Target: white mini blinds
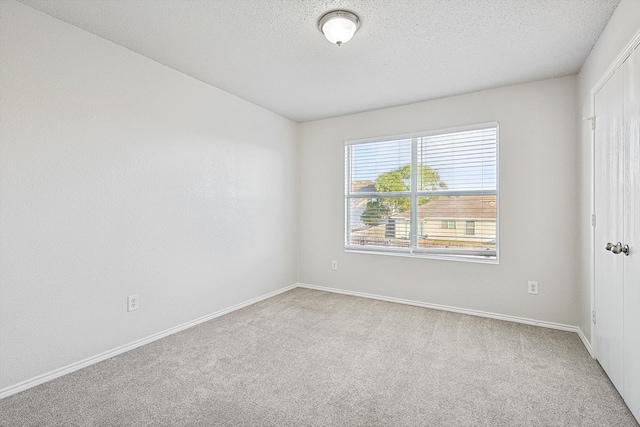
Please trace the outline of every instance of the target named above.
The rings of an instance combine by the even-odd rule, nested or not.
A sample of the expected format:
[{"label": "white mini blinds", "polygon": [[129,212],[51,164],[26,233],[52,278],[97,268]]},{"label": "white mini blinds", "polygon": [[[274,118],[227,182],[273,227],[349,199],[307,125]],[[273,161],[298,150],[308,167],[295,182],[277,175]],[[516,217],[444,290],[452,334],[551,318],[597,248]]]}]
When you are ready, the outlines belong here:
[{"label": "white mini blinds", "polygon": [[498,247],[498,123],[490,123],[402,136],[351,141],[345,141],[345,248],[349,251],[367,251],[390,254],[455,259],[497,261]]}]

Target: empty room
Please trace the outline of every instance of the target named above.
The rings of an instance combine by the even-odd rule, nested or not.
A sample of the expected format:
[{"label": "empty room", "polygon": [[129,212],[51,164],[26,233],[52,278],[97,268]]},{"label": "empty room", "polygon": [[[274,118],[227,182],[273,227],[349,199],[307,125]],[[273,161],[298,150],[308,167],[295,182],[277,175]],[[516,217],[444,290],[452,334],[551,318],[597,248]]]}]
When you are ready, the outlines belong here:
[{"label": "empty room", "polygon": [[0,0],[0,426],[638,426],[640,411],[640,0]]}]

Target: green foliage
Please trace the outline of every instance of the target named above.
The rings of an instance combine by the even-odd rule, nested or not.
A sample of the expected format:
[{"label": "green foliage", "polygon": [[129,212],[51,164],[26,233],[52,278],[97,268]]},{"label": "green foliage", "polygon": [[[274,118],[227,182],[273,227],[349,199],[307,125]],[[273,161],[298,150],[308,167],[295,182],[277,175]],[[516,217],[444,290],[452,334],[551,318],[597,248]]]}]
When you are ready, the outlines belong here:
[{"label": "green foliage", "polygon": [[[367,203],[367,207],[360,217],[365,224],[372,226],[379,224],[381,221],[395,214],[407,211],[410,209],[411,202],[409,197],[388,197],[377,199]],[[405,192],[410,191],[411,171],[411,165],[407,164],[389,172],[386,172],[379,175],[374,184],[377,192],[381,193],[394,192]],[[425,165],[419,165],[418,180],[418,187],[419,191],[432,191],[438,188],[447,188],[446,183],[440,179],[438,172]],[[431,197],[419,197],[418,204],[421,205],[437,198],[437,196]]]},{"label": "green foliage", "polygon": [[410,190],[411,165],[406,165],[392,171],[383,173],[379,175],[375,182],[375,187],[378,192],[401,192]]},{"label": "green foliage", "polygon": [[373,226],[379,223],[383,219],[390,215],[390,209],[385,203],[378,199],[367,203],[366,210],[362,213],[361,218],[364,223],[368,225]]}]

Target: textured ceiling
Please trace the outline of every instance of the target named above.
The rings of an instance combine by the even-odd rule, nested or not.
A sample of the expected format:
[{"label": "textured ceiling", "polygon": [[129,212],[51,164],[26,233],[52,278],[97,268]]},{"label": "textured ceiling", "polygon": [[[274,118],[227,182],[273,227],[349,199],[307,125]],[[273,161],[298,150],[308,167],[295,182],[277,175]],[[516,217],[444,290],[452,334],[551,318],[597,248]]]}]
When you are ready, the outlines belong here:
[{"label": "textured ceiling", "polygon": [[[577,73],[620,0],[204,0],[19,0],[28,5],[170,67],[298,122],[324,118]],[[350,10],[360,16],[362,26],[350,42],[340,47],[328,43],[317,28],[317,21],[325,12],[338,8]]]}]

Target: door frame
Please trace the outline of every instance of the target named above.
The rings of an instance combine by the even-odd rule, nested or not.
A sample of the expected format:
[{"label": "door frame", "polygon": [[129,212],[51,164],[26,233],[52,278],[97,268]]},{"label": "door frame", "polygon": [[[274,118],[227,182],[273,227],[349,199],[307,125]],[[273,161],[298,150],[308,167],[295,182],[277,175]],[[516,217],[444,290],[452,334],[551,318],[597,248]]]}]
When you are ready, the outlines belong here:
[{"label": "door frame", "polygon": [[[592,89],[590,95],[590,116],[582,119],[593,121],[595,117],[595,98],[597,94],[616,71],[640,44],[640,29],[603,74]],[[593,314],[595,310],[595,258],[596,254],[595,241],[595,227],[591,220],[590,235],[590,255],[589,253],[590,264],[589,268],[591,301],[590,307],[591,311],[590,334],[590,342],[591,346],[590,351],[592,358],[597,359],[597,352],[595,336],[597,325],[593,320]],[[592,124],[591,130],[590,147],[591,158],[590,183],[590,197],[591,219],[595,214],[595,174],[596,170],[595,147],[595,129]]]}]

